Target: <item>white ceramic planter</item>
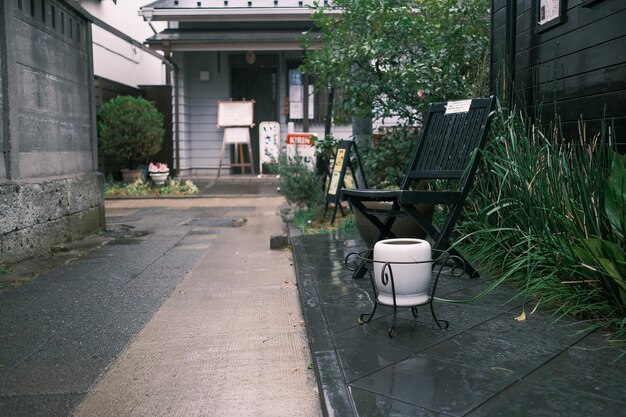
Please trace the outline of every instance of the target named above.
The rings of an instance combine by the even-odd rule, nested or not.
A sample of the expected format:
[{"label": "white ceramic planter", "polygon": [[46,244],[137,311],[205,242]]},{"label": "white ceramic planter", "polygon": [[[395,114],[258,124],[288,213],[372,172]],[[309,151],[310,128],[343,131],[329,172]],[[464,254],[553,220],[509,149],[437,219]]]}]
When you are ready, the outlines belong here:
[{"label": "white ceramic planter", "polygon": [[[397,307],[404,307],[415,306],[427,303],[429,299],[428,291],[432,274],[432,258],[431,245],[427,241],[419,239],[399,238],[378,241],[374,247],[374,265],[375,281],[378,293],[377,301],[381,304],[394,306],[391,278],[384,284],[382,274],[386,262],[390,263],[393,274]],[[405,264],[396,262],[410,262]],[[389,273],[388,269],[384,272]]]},{"label": "white ceramic planter", "polygon": [[161,173],[150,173],[150,176],[155,185],[163,185],[167,179],[169,174],[168,172],[165,172]]}]

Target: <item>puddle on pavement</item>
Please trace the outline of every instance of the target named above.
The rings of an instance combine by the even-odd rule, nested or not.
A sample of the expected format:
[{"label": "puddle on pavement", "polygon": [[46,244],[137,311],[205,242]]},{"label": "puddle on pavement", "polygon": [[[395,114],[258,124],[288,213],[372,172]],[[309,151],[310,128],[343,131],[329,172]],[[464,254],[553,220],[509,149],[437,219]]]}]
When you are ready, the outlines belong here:
[{"label": "puddle on pavement", "polygon": [[106,238],[113,238],[108,244],[132,244],[141,242],[142,239],[137,239],[148,235],[150,232],[146,230],[137,230],[132,226],[121,224],[123,225],[109,225],[109,226],[105,234]]}]

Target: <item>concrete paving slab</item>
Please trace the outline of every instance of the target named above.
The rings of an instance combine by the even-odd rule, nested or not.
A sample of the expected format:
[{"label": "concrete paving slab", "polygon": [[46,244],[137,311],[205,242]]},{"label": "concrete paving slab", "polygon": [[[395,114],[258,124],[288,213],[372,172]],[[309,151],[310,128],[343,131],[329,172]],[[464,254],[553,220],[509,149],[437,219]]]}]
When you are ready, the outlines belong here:
[{"label": "concrete paving slab", "polygon": [[490,286],[487,280],[444,276],[441,296],[449,300],[466,300],[462,303],[436,301],[434,305],[438,317],[451,321],[448,329],[438,329],[427,309],[419,308],[419,316],[415,319],[407,308],[399,312],[395,336],[389,339],[387,331],[393,320],[388,311],[377,311],[374,319],[363,325],[357,324],[358,314],[371,312],[373,290],[354,281],[344,264],[346,251],[354,247],[352,234],[299,236],[291,238],[300,296],[325,415],[358,416],[489,416],[554,416],[581,417],[624,414],[625,404],[621,380],[626,370],[626,361],[618,348],[607,341],[600,331],[589,333],[584,323],[564,318],[555,323],[555,318],[539,309],[522,321],[515,320],[522,310],[521,301],[511,288],[502,287],[473,302],[467,301]]},{"label": "concrete paving slab", "polygon": [[[282,223],[276,212],[283,199],[273,198],[249,200],[256,207],[255,211],[245,210],[247,221],[243,227],[219,227],[219,234],[213,234],[203,257],[173,291],[148,323],[75,410],[74,416],[292,416],[314,417],[320,415],[319,400],[312,371],[308,368],[310,361],[289,252],[269,250],[269,235],[282,230]],[[187,236],[181,247],[193,247],[199,235]],[[226,217],[237,211],[222,210],[222,215]],[[180,207],[180,202],[172,201],[168,208]],[[200,230],[207,232],[207,227],[196,222]],[[222,208],[224,202],[214,199]]]}]

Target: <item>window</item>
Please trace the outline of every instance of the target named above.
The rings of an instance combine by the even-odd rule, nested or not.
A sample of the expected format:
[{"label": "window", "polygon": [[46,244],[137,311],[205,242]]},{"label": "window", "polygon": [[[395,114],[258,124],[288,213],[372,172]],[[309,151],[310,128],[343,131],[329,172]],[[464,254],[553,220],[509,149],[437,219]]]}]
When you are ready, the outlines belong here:
[{"label": "window", "polygon": [[[291,61],[287,63],[287,86],[286,111],[289,120],[299,121],[303,119],[304,103],[303,104],[304,90],[303,86],[304,76],[298,69],[301,61]],[[328,95],[326,90],[315,92],[312,81],[309,78],[309,93],[308,108],[309,120],[313,123],[324,123],[326,115],[327,105],[327,97]]]}]

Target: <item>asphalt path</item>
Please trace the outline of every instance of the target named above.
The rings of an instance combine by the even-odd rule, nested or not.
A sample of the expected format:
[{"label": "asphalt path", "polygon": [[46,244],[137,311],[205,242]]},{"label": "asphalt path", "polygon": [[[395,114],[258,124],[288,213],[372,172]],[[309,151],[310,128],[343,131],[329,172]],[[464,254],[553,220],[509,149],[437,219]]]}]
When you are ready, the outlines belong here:
[{"label": "asphalt path", "polygon": [[256,195],[225,195],[209,198],[107,200],[106,209],[108,235],[103,238],[103,245],[53,267],[16,288],[0,295],[0,416],[188,416],[292,416],[315,417],[321,415],[318,393],[299,303],[291,255],[289,250],[270,250],[270,236],[285,233],[278,211],[285,199],[267,191]]}]

